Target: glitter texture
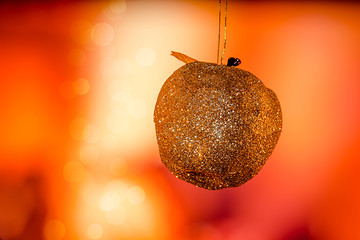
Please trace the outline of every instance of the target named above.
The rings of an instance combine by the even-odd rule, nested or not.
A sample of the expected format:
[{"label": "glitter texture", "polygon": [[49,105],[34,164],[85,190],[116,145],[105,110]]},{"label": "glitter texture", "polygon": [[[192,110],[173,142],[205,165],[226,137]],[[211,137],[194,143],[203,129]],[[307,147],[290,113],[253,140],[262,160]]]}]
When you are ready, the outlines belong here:
[{"label": "glitter texture", "polygon": [[275,93],[269,89],[252,73],[233,67],[202,62],[191,62],[176,70],[166,81],[162,87],[157,100],[154,113],[154,119],[161,160],[171,173],[180,179],[205,189],[214,190],[240,186],[255,176],[261,169],[271,154],[280,136],[282,125],[282,115],[280,105]]}]

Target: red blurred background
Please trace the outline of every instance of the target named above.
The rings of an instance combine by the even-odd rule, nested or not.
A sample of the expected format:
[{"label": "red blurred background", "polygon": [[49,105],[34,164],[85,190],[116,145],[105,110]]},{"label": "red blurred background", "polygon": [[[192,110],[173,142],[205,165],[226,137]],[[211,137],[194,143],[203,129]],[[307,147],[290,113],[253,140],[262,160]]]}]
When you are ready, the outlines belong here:
[{"label": "red blurred background", "polygon": [[226,58],[233,56],[242,59],[240,67],[253,73],[277,93],[282,106],[284,123],[282,136],[274,152],[261,172],[249,182],[238,188],[216,191],[199,189],[172,176],[162,164],[158,153],[152,116],[157,95],[163,83],[182,63],[170,56],[170,50],[178,51],[203,61],[216,62],[218,23],[218,1],[139,1],[1,1],[0,6],[0,238],[4,240],[29,239],[179,239],[313,240],[360,239],[360,195],[359,188],[360,150],[360,80],[360,4],[355,2],[333,1],[229,1]]}]

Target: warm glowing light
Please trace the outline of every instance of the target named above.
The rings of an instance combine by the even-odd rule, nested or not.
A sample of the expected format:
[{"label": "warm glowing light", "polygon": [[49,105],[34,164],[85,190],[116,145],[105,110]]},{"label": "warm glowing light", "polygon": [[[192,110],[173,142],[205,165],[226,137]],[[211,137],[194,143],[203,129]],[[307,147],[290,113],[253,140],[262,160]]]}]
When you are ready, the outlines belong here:
[{"label": "warm glowing light", "polygon": [[126,4],[125,0],[110,0],[109,4],[109,8],[112,12],[116,14],[120,14],[123,13],[126,9]]},{"label": "warm glowing light", "polygon": [[86,127],[87,127],[89,123],[88,122],[85,118],[79,117],[74,119],[73,119],[69,126],[70,135],[75,139],[78,140],[83,140],[84,136],[84,131]]},{"label": "warm glowing light", "polygon": [[[186,53],[200,61],[216,62],[217,42],[218,6],[216,1],[194,1],[190,0],[166,1],[107,0],[103,1],[53,1],[48,4],[33,0],[23,4],[18,1],[8,1],[0,7],[0,200],[0,239],[81,240],[247,239],[251,240],[282,239],[360,239],[360,199],[358,171],[360,164],[359,148],[360,144],[360,46],[360,5],[352,1],[229,1],[227,29],[228,39],[224,59],[224,65],[229,57],[239,57],[243,62],[238,68],[252,72],[277,93],[283,109],[284,131],[265,171],[244,187],[223,192],[210,192],[173,179],[164,169],[159,154],[153,119],[154,106],[161,87],[169,76],[184,63],[169,55],[172,50]],[[224,18],[225,4],[223,0],[221,20],[221,43],[224,43]],[[254,105],[254,118],[244,120],[244,124],[255,121],[258,106]],[[199,154],[205,155],[208,149],[200,149]],[[247,105],[255,103],[251,98]],[[247,148],[242,142],[240,148]]]},{"label": "warm glowing light", "polygon": [[[99,203],[99,207],[102,211],[106,212],[113,211],[113,210],[118,208],[122,200],[118,193],[114,191],[107,191],[100,199]],[[105,190],[109,189],[110,188],[105,188]],[[115,190],[114,188],[113,190]]]},{"label": "warm glowing light", "polygon": [[71,183],[75,183],[79,182],[83,179],[85,175],[85,171],[83,165],[79,162],[75,161],[71,161],[67,163],[66,163],[63,169],[63,175],[65,179],[66,180]]},{"label": "warm glowing light", "polygon": [[127,106],[128,114],[134,118],[138,119],[142,118],[146,115],[147,111],[147,104],[144,100],[140,99],[133,99]]},{"label": "warm glowing light", "polygon": [[130,61],[129,61],[125,59],[117,59],[106,57],[101,61],[100,66],[100,70],[103,76],[106,77],[114,77],[118,76],[121,77],[125,77],[131,74],[133,67]]},{"label": "warm glowing light", "polygon": [[125,91],[119,91],[114,93],[113,93],[110,100],[110,104],[111,110],[121,115],[125,113],[127,110],[128,106],[131,102],[132,97],[131,97],[130,93],[129,93]]},{"label": "warm glowing light", "polygon": [[78,43],[83,45],[89,42],[90,40],[90,31],[92,27],[90,22],[84,20],[80,20],[73,23],[70,29],[72,37],[73,37],[74,41]]},{"label": "warm glowing light", "polygon": [[136,55],[136,59],[138,63],[142,66],[146,67],[151,66],[154,62],[156,58],[156,55],[154,51],[150,48],[141,48],[137,51]]},{"label": "warm glowing light", "polygon": [[99,184],[95,183],[92,183],[85,185],[83,189],[83,198],[86,203],[91,206],[98,206],[98,204],[103,193],[103,187]]},{"label": "warm glowing light", "polygon": [[115,202],[114,198],[107,193],[106,192],[101,198],[99,202],[99,207],[102,211],[107,212],[112,211],[115,207]]},{"label": "warm glowing light", "polygon": [[85,118],[79,117],[77,118],[76,118],[70,123],[69,127],[70,135],[75,139],[81,141],[85,141],[89,143],[96,143],[100,138],[100,129],[96,126],[92,124],[89,123]]},{"label": "warm glowing light", "polygon": [[125,174],[127,170],[127,165],[126,161],[125,161],[121,159],[115,158],[117,159],[113,159],[110,163],[110,172],[115,176],[121,176]]},{"label": "warm glowing light", "polygon": [[120,115],[114,112],[111,112],[108,117],[107,120],[107,125],[109,129],[115,133],[121,133],[127,130],[130,124],[130,120],[128,116],[126,114]]},{"label": "warm glowing light", "polygon": [[73,98],[77,95],[83,95],[87,94],[90,88],[90,84],[89,83],[86,79],[82,78],[80,78],[73,82],[74,81],[71,81],[67,80],[61,83],[59,90],[62,97],[69,99]]},{"label": "warm glowing light", "polygon": [[104,58],[111,58],[115,56],[116,54],[116,49],[113,44],[109,44],[105,46],[104,46],[99,49],[99,55]]},{"label": "warm glowing light", "polygon": [[78,78],[73,84],[73,89],[75,93],[79,95],[83,95],[87,94],[90,88],[90,84],[89,83],[86,79],[82,78]]},{"label": "warm glowing light", "polygon": [[94,146],[90,145],[86,145],[81,148],[79,152],[79,157],[80,161],[84,163],[84,164],[91,165],[97,162],[99,159],[100,154],[98,148]]},{"label": "warm glowing light", "polygon": [[116,62],[113,58],[107,57],[100,62],[100,70],[101,74],[105,77],[112,77],[117,74],[117,66]]},{"label": "warm glowing light", "polygon": [[99,128],[96,126],[92,124],[87,124],[84,129],[82,139],[85,141],[89,143],[95,143],[99,141],[101,132]]},{"label": "warm glowing light", "polygon": [[131,228],[132,232],[131,234],[134,240],[135,239],[148,239],[153,234],[155,222],[156,214],[154,211],[154,207],[147,202],[142,203],[144,204],[139,205],[135,205],[131,204],[126,208],[127,214],[126,222],[124,223],[128,224]]},{"label": "warm glowing light", "polygon": [[117,204],[125,200],[128,189],[127,185],[122,181],[120,180],[112,180],[107,183],[104,189],[105,192],[112,193],[116,193],[116,196],[118,197],[115,197],[116,201]]},{"label": "warm glowing light", "polygon": [[105,217],[108,222],[113,225],[120,225],[126,220],[127,216],[126,209],[123,207],[121,206],[119,207],[113,211],[105,213]]},{"label": "warm glowing light", "polygon": [[115,150],[118,145],[118,137],[116,135],[112,134],[107,134],[105,135],[104,135],[101,141],[101,143],[102,147],[106,150]]},{"label": "warm glowing light", "polygon": [[128,199],[130,203],[137,205],[142,203],[145,199],[145,194],[144,190],[141,187],[137,186],[133,186],[135,187],[131,187],[127,192],[127,199]]},{"label": "warm glowing light", "polygon": [[91,37],[94,43],[100,46],[103,46],[109,44],[113,41],[114,35],[114,30],[109,24],[105,23],[97,23],[92,29],[91,33]]},{"label": "warm glowing light", "polygon": [[125,99],[130,99],[131,97],[130,93],[129,92],[131,91],[131,87],[129,83],[125,80],[120,78],[115,78],[117,79],[112,80],[109,85],[108,88],[109,93],[111,97],[111,98],[115,98],[119,97],[118,94],[119,92],[121,98],[123,94],[126,94]]},{"label": "warm glowing light", "polygon": [[66,99],[70,99],[75,97],[76,95],[76,94],[73,89],[73,82],[68,80],[62,82],[59,89],[60,95]]},{"label": "warm glowing light", "polygon": [[68,61],[70,65],[77,67],[81,66],[85,61],[85,52],[83,50],[79,49],[72,49],[68,54]]},{"label": "warm glowing light", "polygon": [[103,227],[101,225],[97,224],[92,224],[88,226],[87,233],[88,237],[92,239],[100,239],[102,237],[103,233]]},{"label": "warm glowing light", "polygon": [[122,58],[117,60],[118,70],[118,75],[121,77],[125,77],[131,74],[132,73],[133,67],[130,61]]},{"label": "warm glowing light", "polygon": [[44,227],[44,235],[46,239],[51,240],[62,240],[65,235],[66,229],[64,225],[61,221],[57,220],[51,220],[47,222]]},{"label": "warm glowing light", "polygon": [[117,102],[122,103],[123,103],[127,104],[131,99],[131,94],[129,92],[122,90],[118,90],[120,91],[114,92],[111,94],[111,99]]}]

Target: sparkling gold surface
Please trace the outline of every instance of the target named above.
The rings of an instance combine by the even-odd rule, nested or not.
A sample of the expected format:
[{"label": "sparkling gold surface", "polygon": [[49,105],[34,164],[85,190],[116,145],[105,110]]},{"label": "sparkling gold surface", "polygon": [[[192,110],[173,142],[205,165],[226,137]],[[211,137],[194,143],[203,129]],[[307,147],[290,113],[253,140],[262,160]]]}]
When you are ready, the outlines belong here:
[{"label": "sparkling gold surface", "polygon": [[266,87],[259,79],[249,72],[233,67],[201,62],[193,62],[185,65],[174,72],[166,81],[162,87],[157,100],[154,113],[154,119],[161,160],[170,171],[178,178],[202,188],[213,190],[240,186],[255,176],[261,169],[271,154],[280,136],[282,125],[282,115],[279,102],[274,92]]}]

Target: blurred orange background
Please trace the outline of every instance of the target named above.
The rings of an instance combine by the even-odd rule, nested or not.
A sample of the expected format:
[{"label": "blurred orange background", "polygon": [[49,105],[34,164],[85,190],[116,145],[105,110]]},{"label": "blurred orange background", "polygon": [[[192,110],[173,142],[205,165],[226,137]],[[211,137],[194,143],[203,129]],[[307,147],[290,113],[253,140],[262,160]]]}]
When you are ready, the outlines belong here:
[{"label": "blurred orange background", "polygon": [[232,56],[243,60],[239,67],[253,73],[277,93],[282,106],[284,126],[278,145],[262,171],[253,179],[241,187],[217,191],[210,191],[198,188],[177,179],[163,166],[158,154],[153,121],[153,111],[157,95],[163,83],[182,63],[169,55],[172,50],[181,52],[202,61],[216,62],[218,25],[218,1],[197,1],[183,0],[161,1],[1,1],[0,6],[0,236],[1,240],[30,239],[144,239],[309,240],[360,239],[360,110],[360,4],[355,2],[333,1],[229,1],[228,10],[226,59]]}]

